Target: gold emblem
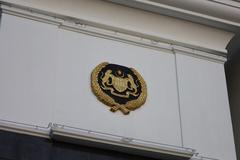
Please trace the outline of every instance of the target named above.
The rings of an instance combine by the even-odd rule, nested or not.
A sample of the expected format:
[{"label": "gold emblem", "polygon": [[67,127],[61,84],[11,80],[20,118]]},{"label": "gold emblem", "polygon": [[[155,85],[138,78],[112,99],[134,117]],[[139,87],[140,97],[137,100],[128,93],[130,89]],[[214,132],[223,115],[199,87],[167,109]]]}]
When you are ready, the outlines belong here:
[{"label": "gold emblem", "polygon": [[125,114],[129,114],[129,112],[134,110],[138,108],[145,103],[147,95],[147,91],[146,84],[144,80],[141,76],[135,69],[131,68],[127,68],[127,67],[114,64],[110,64],[106,62],[100,64],[92,71],[91,78],[91,85],[93,93],[97,96],[98,99],[112,108],[109,109],[113,112],[120,110]]}]

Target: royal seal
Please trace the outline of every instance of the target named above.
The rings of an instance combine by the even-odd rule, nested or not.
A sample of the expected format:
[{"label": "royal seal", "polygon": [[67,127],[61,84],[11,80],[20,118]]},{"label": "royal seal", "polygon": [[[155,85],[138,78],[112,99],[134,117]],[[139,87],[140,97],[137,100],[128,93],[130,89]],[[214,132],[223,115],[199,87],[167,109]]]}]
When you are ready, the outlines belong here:
[{"label": "royal seal", "polygon": [[95,94],[100,101],[109,106],[112,112],[116,112],[117,110],[121,110],[124,114],[128,114],[132,111],[138,108],[144,104],[146,100],[147,94],[147,89],[145,81],[142,77],[135,69],[115,64],[111,64],[106,62],[100,64],[92,71],[91,78],[91,85],[93,93]]}]

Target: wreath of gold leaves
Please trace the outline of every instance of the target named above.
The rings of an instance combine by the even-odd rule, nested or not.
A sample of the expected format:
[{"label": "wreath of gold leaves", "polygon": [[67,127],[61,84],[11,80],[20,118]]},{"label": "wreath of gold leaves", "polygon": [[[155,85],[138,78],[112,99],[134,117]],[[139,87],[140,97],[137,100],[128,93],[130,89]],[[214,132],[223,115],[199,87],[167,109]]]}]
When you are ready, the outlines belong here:
[{"label": "wreath of gold leaves", "polygon": [[110,110],[114,112],[118,110],[119,108],[124,114],[128,114],[130,111],[130,110],[132,111],[138,108],[145,103],[147,96],[147,87],[145,82],[141,75],[134,69],[132,68],[130,68],[133,72],[138,78],[141,84],[142,90],[142,91],[138,99],[129,101],[125,105],[121,105],[115,102],[113,98],[109,96],[101,90],[101,89],[98,82],[98,75],[102,68],[109,64],[108,62],[104,62],[100,64],[92,71],[91,78],[91,87],[93,92],[100,101],[107,105],[111,107],[111,109]]}]

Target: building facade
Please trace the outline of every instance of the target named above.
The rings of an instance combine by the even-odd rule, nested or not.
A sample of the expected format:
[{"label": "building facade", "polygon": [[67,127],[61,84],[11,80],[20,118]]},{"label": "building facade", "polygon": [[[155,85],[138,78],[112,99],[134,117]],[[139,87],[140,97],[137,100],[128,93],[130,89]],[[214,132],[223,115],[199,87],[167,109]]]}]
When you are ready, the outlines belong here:
[{"label": "building facade", "polygon": [[[236,51],[238,40],[234,40],[239,30],[240,22],[240,4],[234,1],[228,2],[219,0],[211,1],[163,1],[137,0],[125,1],[109,0],[105,1],[95,0],[41,0],[1,0],[0,40],[0,120],[0,159],[147,159],[180,160],[190,159],[195,160],[237,160],[235,145],[238,146],[238,135],[233,136],[232,119],[234,130],[237,134],[237,112],[233,111],[231,116],[227,87],[233,93],[227,86],[224,67],[229,68],[225,63]],[[95,67],[103,62],[134,68],[143,78],[146,84],[146,102],[139,108],[132,111],[127,116],[120,112],[122,105],[113,112],[109,111],[109,107],[98,100],[107,96],[95,97],[91,87],[91,75]],[[135,96],[130,86],[136,84],[135,89],[139,89],[139,83],[132,81],[130,76],[120,79],[121,71],[118,76],[112,74],[108,86],[117,88],[119,92],[114,94],[120,95],[122,89],[130,88],[126,95]],[[232,83],[230,75],[238,75],[238,66],[235,72],[228,68],[228,87]],[[235,83],[232,88],[240,83]],[[234,108],[238,108],[235,102]]]}]

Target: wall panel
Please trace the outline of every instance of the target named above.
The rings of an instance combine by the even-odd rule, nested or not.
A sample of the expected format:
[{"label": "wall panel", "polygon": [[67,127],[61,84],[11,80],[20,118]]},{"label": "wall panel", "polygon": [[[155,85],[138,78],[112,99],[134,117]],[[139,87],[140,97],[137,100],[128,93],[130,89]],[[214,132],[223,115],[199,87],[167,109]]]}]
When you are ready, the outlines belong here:
[{"label": "wall panel", "polygon": [[[152,49],[118,41],[101,38],[62,29],[56,26],[4,14],[1,20],[0,37],[0,119],[36,125],[45,126],[50,122],[101,132],[173,145],[182,146],[181,129],[180,124],[182,124],[183,142],[184,147],[195,148],[201,155],[224,160],[236,160],[235,156],[231,122],[228,103],[223,64],[202,59],[180,54],[173,55],[172,50]],[[145,105],[126,116],[119,112],[111,113],[108,107],[98,101],[90,89],[90,75],[95,66],[105,61],[136,68],[146,81],[148,89],[148,97]]]},{"label": "wall panel", "polygon": [[[120,42],[98,38],[64,30],[50,25],[4,14],[2,22],[1,35],[1,64],[0,72],[2,77],[0,82],[1,90],[1,99],[0,104],[1,108],[0,119],[1,119],[36,125],[45,126],[50,122],[54,122],[71,126],[109,133],[127,137],[137,138],[146,140],[175,145],[181,145],[181,139],[178,106],[174,55],[168,51],[159,51]],[[126,116],[119,112],[113,114],[109,110],[109,108],[98,101],[91,91],[90,82],[90,75],[95,66],[105,61],[136,68],[144,78],[147,83],[148,89],[148,98],[146,104],[141,108]]]},{"label": "wall panel", "polygon": [[[94,37],[67,31],[59,31],[59,50],[57,80],[56,107],[54,117],[55,122],[72,126],[114,134],[159,142],[168,144],[181,145],[179,116],[178,109],[174,55],[169,53],[164,53],[160,51],[153,50],[124,43]],[[119,112],[115,113],[111,113],[108,107],[98,101],[91,91],[90,84],[90,75],[95,66],[104,61],[132,67],[138,70],[145,80],[148,87],[148,96],[146,104],[140,108],[126,116]]]},{"label": "wall panel", "polygon": [[56,43],[57,33],[56,26],[46,24],[9,15],[3,14],[1,22],[0,35],[0,104],[1,110],[0,115],[0,119],[8,120],[43,126],[47,126],[50,121],[52,121],[52,109],[55,104],[55,72],[57,48]]},{"label": "wall panel", "polygon": [[228,98],[223,64],[195,58],[188,56],[177,54],[177,64],[180,92],[180,102],[183,133],[183,138],[184,146],[195,148],[202,155],[223,160],[236,160],[232,130],[231,119],[229,109]]}]

